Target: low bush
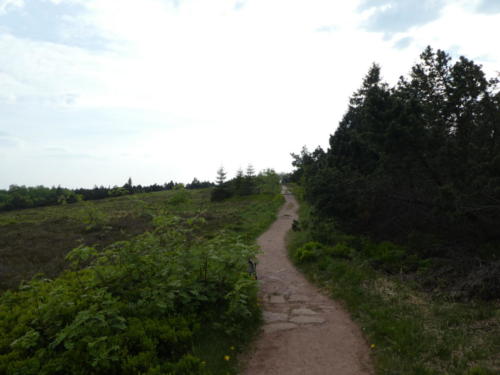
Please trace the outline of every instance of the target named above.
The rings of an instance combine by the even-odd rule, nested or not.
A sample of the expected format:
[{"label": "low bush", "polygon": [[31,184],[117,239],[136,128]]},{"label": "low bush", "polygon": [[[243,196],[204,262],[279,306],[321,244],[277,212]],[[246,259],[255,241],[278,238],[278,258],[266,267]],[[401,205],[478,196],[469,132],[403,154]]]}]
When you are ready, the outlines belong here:
[{"label": "low bush", "polygon": [[344,258],[349,259],[353,257],[356,251],[352,248],[346,244],[342,242],[340,242],[333,246],[327,247],[326,246],[325,253],[328,255],[333,256],[331,257]]},{"label": "low bush", "polygon": [[[436,269],[430,259],[419,259],[399,245],[388,242],[376,242],[365,237],[346,235],[332,225],[320,237],[330,242],[323,243],[316,235],[316,219],[310,217],[310,208],[303,202],[300,208],[300,222],[303,228],[310,229],[289,233],[290,256],[310,279],[342,301],[361,328],[372,351],[376,374],[432,375],[436,374],[465,375],[490,375],[499,373],[498,350],[500,343],[500,306],[497,299],[489,301],[454,299],[449,296],[429,291],[422,285],[420,273],[429,273],[429,278],[440,278],[432,271]],[[493,262],[483,265],[482,279],[495,280],[497,265]],[[476,281],[465,278],[462,283],[470,284]],[[486,284],[481,280],[480,286]],[[484,291],[477,289],[478,294]]]},{"label": "low bush", "polygon": [[206,362],[192,353],[198,336],[207,335],[207,331],[235,338],[246,335],[245,328],[258,318],[256,282],[250,278],[246,271],[248,258],[255,256],[257,248],[233,234],[223,232],[209,240],[199,237],[198,227],[205,225],[202,217],[186,220],[170,215],[161,215],[154,218],[155,229],[131,240],[118,242],[98,252],[92,247],[80,246],[66,256],[73,268],[54,280],[39,278],[25,284],[17,291],[8,291],[0,297],[0,375],[59,374],[210,374]]},{"label": "low bush", "polygon": [[295,257],[298,263],[304,263],[318,258],[321,254],[323,250],[323,245],[317,242],[308,242],[301,247],[296,250]]}]

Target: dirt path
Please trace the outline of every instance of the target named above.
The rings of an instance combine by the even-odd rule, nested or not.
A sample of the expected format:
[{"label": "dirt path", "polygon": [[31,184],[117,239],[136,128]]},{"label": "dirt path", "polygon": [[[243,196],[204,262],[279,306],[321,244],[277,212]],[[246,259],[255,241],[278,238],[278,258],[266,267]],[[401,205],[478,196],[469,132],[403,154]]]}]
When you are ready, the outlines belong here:
[{"label": "dirt path", "polygon": [[322,294],[297,271],[288,259],[285,244],[285,235],[296,218],[298,205],[293,196],[284,191],[286,202],[272,226],[257,240],[263,252],[259,257],[258,273],[261,297],[263,303],[265,323],[261,334],[244,360],[246,364],[245,375],[361,375],[368,375],[373,373],[369,355],[369,349],[360,331],[340,305]]}]

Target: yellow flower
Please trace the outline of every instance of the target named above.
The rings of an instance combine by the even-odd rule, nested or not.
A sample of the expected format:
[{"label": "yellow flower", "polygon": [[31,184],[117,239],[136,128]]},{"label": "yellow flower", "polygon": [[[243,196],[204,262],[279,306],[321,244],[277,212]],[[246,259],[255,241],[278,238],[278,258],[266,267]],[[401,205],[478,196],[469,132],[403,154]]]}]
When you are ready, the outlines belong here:
[{"label": "yellow flower", "polygon": [[230,356],[229,355],[225,355],[224,358],[225,361],[229,361],[230,360]]},{"label": "yellow flower", "polygon": [[371,344],[371,348],[373,349],[377,346],[375,344]]}]

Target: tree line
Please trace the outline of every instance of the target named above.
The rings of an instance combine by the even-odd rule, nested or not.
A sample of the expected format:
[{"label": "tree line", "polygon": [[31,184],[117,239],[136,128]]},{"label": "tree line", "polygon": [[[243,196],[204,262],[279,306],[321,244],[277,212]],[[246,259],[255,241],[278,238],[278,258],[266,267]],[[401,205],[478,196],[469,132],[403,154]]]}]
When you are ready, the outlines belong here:
[{"label": "tree line", "polygon": [[295,169],[290,178],[304,186],[304,198],[310,202],[319,220],[334,220],[337,226],[348,232],[368,235],[378,239],[397,240],[414,246],[422,255],[431,256],[462,252],[479,254],[500,248],[500,96],[497,79],[487,79],[481,66],[462,56],[454,64],[446,52],[428,47],[406,77],[401,77],[395,86],[391,87],[381,79],[381,68],[375,64],[370,68],[360,88],[350,99],[348,108],[334,134],[330,136],[328,149],[318,148],[311,152],[304,148],[300,154],[292,154]]},{"label": "tree line", "polygon": [[212,191],[211,198],[212,201],[220,201],[235,196],[245,196],[260,193],[279,193],[280,184],[281,180],[281,176],[272,169],[266,169],[257,174],[256,173],[252,165],[248,165],[245,174],[241,168],[236,172],[236,176],[232,179],[226,181],[227,174],[223,167],[220,167],[217,172],[216,185]]},{"label": "tree line", "polygon": [[71,189],[60,187],[46,187],[41,185],[34,187],[27,187],[23,185],[11,185],[8,190],[0,190],[0,211],[6,211],[18,209],[73,203],[85,200],[98,200],[106,198],[132,194],[154,192],[170,190],[180,186],[190,189],[197,189],[210,187],[214,185],[211,181],[200,181],[195,177],[192,182],[185,185],[172,181],[163,184],[141,185],[134,185],[130,177],[123,186],[104,187],[106,186],[95,186],[91,189],[81,188],[75,189]]}]

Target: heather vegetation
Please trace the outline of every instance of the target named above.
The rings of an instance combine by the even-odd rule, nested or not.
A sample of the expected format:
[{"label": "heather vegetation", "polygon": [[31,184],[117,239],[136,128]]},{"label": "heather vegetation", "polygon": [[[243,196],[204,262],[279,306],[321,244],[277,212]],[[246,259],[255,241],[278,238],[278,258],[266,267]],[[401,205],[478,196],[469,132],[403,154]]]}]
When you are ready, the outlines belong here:
[{"label": "heather vegetation", "polygon": [[[0,213],[2,257],[16,245],[14,240],[23,241],[29,234],[18,231],[15,237],[5,237],[5,233],[23,226],[41,226],[47,229],[63,224],[73,233],[74,247],[57,250],[64,261],[52,276],[38,275],[18,288],[10,284],[0,297],[0,374],[207,374],[236,373],[236,355],[254,334],[261,316],[256,297],[257,283],[247,271],[248,259],[255,257],[257,250],[253,240],[272,222],[283,199],[275,192],[278,186],[266,191],[262,183],[261,193],[231,198],[223,202],[210,202],[210,189],[189,191],[181,186],[171,191],[123,196],[94,202],[81,202],[69,205]],[[142,233],[127,233],[129,228],[113,228],[128,221],[132,223],[141,223]],[[32,239],[26,238],[24,244],[16,248],[19,264],[26,259],[23,255]],[[37,256],[43,257],[44,249],[30,255],[32,264],[36,264]],[[10,262],[16,254],[11,252]]]}]

